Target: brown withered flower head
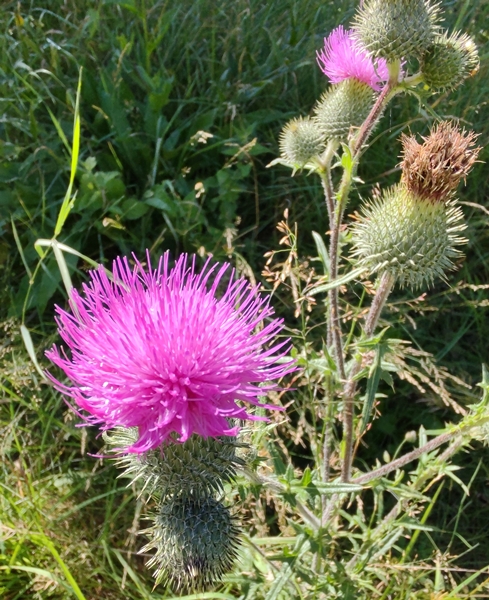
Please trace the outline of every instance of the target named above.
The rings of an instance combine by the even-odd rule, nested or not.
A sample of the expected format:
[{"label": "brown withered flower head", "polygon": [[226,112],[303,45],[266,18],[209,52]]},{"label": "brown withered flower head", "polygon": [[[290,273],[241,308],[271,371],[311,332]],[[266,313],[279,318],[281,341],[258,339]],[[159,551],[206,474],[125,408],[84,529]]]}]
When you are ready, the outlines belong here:
[{"label": "brown withered flower head", "polygon": [[414,136],[402,135],[401,140],[403,146],[401,167],[402,171],[402,181],[408,190],[419,197],[436,202],[445,202],[451,199],[461,179],[465,179],[474,164],[481,149],[475,145],[477,134],[471,131],[467,132],[459,128],[457,124],[449,121],[443,121],[433,128],[429,136],[423,137],[424,143],[419,145]]}]

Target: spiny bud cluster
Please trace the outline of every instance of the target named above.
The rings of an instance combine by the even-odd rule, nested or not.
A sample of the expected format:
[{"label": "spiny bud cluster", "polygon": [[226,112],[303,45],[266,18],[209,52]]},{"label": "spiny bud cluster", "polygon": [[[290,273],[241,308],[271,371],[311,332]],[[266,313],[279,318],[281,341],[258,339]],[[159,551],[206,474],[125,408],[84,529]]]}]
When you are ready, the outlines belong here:
[{"label": "spiny bud cluster", "polygon": [[137,430],[117,427],[103,437],[115,456],[118,465],[124,469],[122,475],[139,484],[141,495],[144,491],[158,503],[158,511],[154,517],[152,526],[142,532],[150,539],[140,552],[155,551],[147,566],[155,568],[154,575],[157,583],[163,583],[178,591],[200,591],[216,583],[232,566],[237,555],[240,537],[235,518],[217,496],[222,495],[224,484],[232,481],[236,475],[236,470],[244,465],[244,461],[236,454],[244,445],[229,437],[221,438],[205,438],[195,435],[183,443],[168,443],[161,447],[142,454],[124,453],[123,449],[131,446],[137,438]]},{"label": "spiny bud cluster", "polygon": [[289,121],[283,129],[279,137],[279,145],[282,159],[295,169],[299,169],[309,164],[318,164],[319,157],[326,147],[326,142],[332,140],[339,142],[346,141],[350,133],[361,125],[371,110],[374,100],[374,93],[371,86],[357,79],[352,77],[330,87],[323,95],[314,108],[312,119],[308,118],[299,118]]},{"label": "spiny bud cluster", "polygon": [[369,114],[374,98],[374,93],[370,86],[354,78],[349,78],[330,88],[325,92],[315,107],[313,119],[317,128],[326,139],[346,140],[351,129],[360,126]]},{"label": "spiny bud cluster", "polygon": [[446,279],[446,272],[454,268],[454,260],[462,256],[457,247],[468,241],[457,234],[465,229],[462,211],[452,201],[447,203],[434,203],[412,194],[401,184],[385,190],[380,198],[364,206],[360,217],[353,230],[354,248],[352,255],[359,258],[359,264],[368,268],[370,272],[387,272],[394,276],[401,287],[407,286],[414,289],[431,286],[437,278]]},{"label": "spiny bud cluster", "polygon": [[142,532],[151,539],[140,552],[156,551],[146,565],[151,568],[155,567],[154,575],[157,583],[163,581],[176,590],[200,590],[210,587],[231,569],[237,555],[240,533],[235,521],[227,507],[213,497],[202,497],[183,494],[170,498],[161,505],[159,513],[155,516],[153,526]]},{"label": "spiny bud cluster", "polygon": [[366,0],[355,16],[353,29],[357,38],[372,56],[385,58],[389,62],[404,60],[411,56],[420,57],[428,48],[432,42],[439,28],[438,23],[440,15],[438,5],[425,0]]},{"label": "spiny bud cluster", "polygon": [[324,150],[325,142],[323,135],[314,122],[308,118],[297,118],[292,120],[285,126],[280,135],[279,140],[280,151],[283,158],[297,168],[301,168],[316,157]]},{"label": "spiny bud cluster", "polygon": [[441,35],[436,36],[431,45],[427,48],[420,61],[420,66],[424,83],[434,89],[453,89],[459,86],[463,81],[478,72],[479,66],[479,58],[476,46],[472,39],[466,33],[454,33],[449,35],[445,32]]},{"label": "spiny bud cluster", "polygon": [[480,149],[474,146],[476,135],[459,130],[453,123],[447,122],[436,126],[421,145],[411,136],[402,136],[403,150],[401,183],[383,192],[381,197],[366,205],[353,229],[354,250],[353,255],[372,272],[387,272],[394,276],[400,285],[415,288],[432,285],[435,279],[446,279],[446,272],[454,268],[454,260],[462,255],[457,247],[468,241],[457,234],[465,229],[462,213],[453,195],[461,179],[466,177],[476,159]]},{"label": "spiny bud cluster", "polygon": [[[322,160],[330,155],[325,149],[347,142],[368,118],[374,104],[375,95],[388,84],[394,90],[397,84],[415,85],[420,82],[435,90],[455,88],[479,69],[479,57],[473,40],[467,34],[443,32],[440,26],[441,12],[439,3],[434,0],[365,0],[356,11],[352,29],[336,28],[324,41],[324,48],[317,52],[318,65],[332,84],[315,105],[312,118],[293,119],[285,126],[280,135],[281,160],[294,169],[323,167]],[[406,76],[412,57],[419,66],[420,72],[410,78]]]}]

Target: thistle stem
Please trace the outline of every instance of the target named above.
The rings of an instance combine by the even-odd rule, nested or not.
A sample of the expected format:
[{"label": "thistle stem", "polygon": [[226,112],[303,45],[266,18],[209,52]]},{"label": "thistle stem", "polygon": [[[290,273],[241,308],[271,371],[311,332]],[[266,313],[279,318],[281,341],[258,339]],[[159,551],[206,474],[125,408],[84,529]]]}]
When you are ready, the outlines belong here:
[{"label": "thistle stem", "polygon": [[321,169],[319,172],[324,193],[326,206],[329,220],[329,227],[332,227],[334,215],[334,191],[331,176],[331,163],[335,152],[338,146],[338,141],[334,139],[328,141],[326,148],[320,159]]},{"label": "thistle stem", "polygon": [[444,433],[434,438],[422,446],[375,470],[360,476],[353,479],[352,483],[364,484],[384,476],[396,470],[417,459],[423,455],[434,450],[444,444],[461,435],[460,430],[455,430],[453,431]]},{"label": "thistle stem", "polygon": [[[392,97],[402,89],[399,84],[400,60],[389,64],[389,79],[377,98],[368,116],[362,125],[350,148],[351,154],[350,159],[344,168],[341,182],[336,197],[334,220],[330,240],[330,281],[336,280],[338,276],[339,252],[339,238],[344,212],[363,147],[381,116],[385,107]],[[356,387],[355,377],[360,370],[361,364],[354,363],[349,379],[345,384],[343,395],[344,402],[343,421],[343,431],[344,453],[342,468],[342,481],[349,481],[351,474],[351,466],[353,455],[353,449],[352,442],[353,438],[354,398]],[[346,377],[345,368],[345,360],[339,311],[339,291],[337,286],[329,290],[329,324],[336,362],[340,379],[345,381]],[[383,300],[378,299],[379,304],[372,308],[366,321],[367,327],[374,329],[383,306],[390,290],[390,286]]]},{"label": "thistle stem", "polygon": [[394,95],[402,91],[402,86],[399,85],[400,61],[396,61],[388,64],[389,74],[389,80],[382,89],[375,102],[368,116],[365,120],[360,128],[359,132],[354,141],[352,152],[353,158],[357,159],[361,152],[364,145],[380,118],[385,107]]},{"label": "thistle stem", "polygon": [[388,272],[384,272],[381,277],[379,285],[364,324],[364,331],[367,337],[371,337],[374,333],[377,326],[380,315],[395,282],[395,277]]},{"label": "thistle stem", "polygon": [[[335,152],[338,146],[338,141],[334,139],[329,141],[320,161],[323,168],[319,172],[323,189],[327,211],[330,231],[334,228],[335,202],[333,184],[331,177],[331,163]],[[331,316],[329,313],[327,321],[327,346],[330,348],[333,342],[332,335],[332,329]],[[331,278],[331,271],[328,276]]]},{"label": "thistle stem", "polygon": [[[342,465],[342,481],[349,482],[351,475],[351,469],[353,458],[353,432],[354,410],[354,400],[357,388],[357,383],[356,378],[362,367],[362,362],[361,357],[358,357],[351,369],[348,380],[344,386],[343,397],[343,437],[344,451]],[[367,338],[372,336],[378,323],[379,317],[395,281],[395,277],[385,271],[381,278],[375,297],[365,320],[364,328],[364,332]]]},{"label": "thistle stem", "polygon": [[[351,177],[345,169],[339,191],[338,196],[339,200],[335,207],[334,219],[330,239],[330,282],[335,281],[338,277],[339,249],[339,237],[343,216],[344,209],[351,185]],[[339,310],[339,298],[338,287],[334,287],[328,292],[329,300],[329,328],[332,338],[335,358],[339,374],[341,380],[345,380],[346,375],[344,361],[344,355]]]},{"label": "thistle stem", "polygon": [[[345,208],[347,203],[353,179],[355,175],[362,149],[369,136],[380,117],[386,105],[390,100],[400,89],[398,82],[400,65],[398,61],[389,65],[390,77],[374,104],[370,113],[362,125],[359,132],[354,141],[350,163],[344,169],[342,179],[336,197],[336,203],[334,209],[334,219],[332,223],[330,242],[330,281],[334,281],[338,276],[339,250],[339,236]],[[339,374],[341,379],[345,380],[344,356],[339,311],[339,295],[338,288],[334,287],[329,293],[330,314],[329,325],[333,346]]]}]

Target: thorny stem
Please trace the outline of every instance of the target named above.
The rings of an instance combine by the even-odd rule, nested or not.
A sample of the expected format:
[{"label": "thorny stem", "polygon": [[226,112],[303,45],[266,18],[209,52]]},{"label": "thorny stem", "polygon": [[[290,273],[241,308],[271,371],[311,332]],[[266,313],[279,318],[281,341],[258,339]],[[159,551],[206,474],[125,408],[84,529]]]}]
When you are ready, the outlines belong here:
[{"label": "thorny stem", "polygon": [[[450,431],[441,434],[431,440],[422,446],[377,469],[355,478],[350,482],[357,484],[364,484],[376,479],[380,478],[396,470],[417,459],[424,454],[432,451],[444,444],[453,440],[455,442],[439,456],[439,461],[443,462],[447,460],[465,443],[464,434],[474,428],[480,427],[489,421],[489,416],[483,416],[482,418],[478,418],[476,422],[472,420],[466,424],[462,424]],[[423,476],[420,480],[424,481],[427,477]]]},{"label": "thorny stem", "polygon": [[[338,277],[339,249],[339,237],[344,209],[349,193],[352,179],[350,170],[345,169],[337,196],[338,200],[335,207],[334,217],[330,239],[330,281],[335,281]],[[344,362],[344,357],[341,328],[339,313],[339,306],[338,287],[333,287],[329,292],[329,323],[336,362],[341,380],[344,380],[346,376]]]},{"label": "thorny stem", "polygon": [[[376,100],[368,116],[362,125],[351,147],[351,154],[349,166],[345,165],[341,182],[337,197],[334,226],[331,232],[330,247],[330,256],[331,266],[330,277],[331,281],[337,278],[339,257],[339,234],[343,218],[344,211],[363,147],[381,116],[385,107],[390,100],[400,89],[399,83],[400,61],[396,61],[388,65],[389,71],[389,79]],[[348,482],[351,475],[354,405],[353,401],[356,385],[351,374],[345,385],[343,395],[344,402],[343,417],[343,443],[342,480]],[[334,287],[329,293],[331,328],[334,348],[340,377],[343,381],[346,379],[344,363],[344,357],[339,310],[339,297],[338,288]],[[378,317],[373,316],[373,323],[375,328]]]},{"label": "thorny stem", "polygon": [[[353,179],[355,175],[362,149],[380,117],[385,107],[390,100],[400,89],[398,82],[401,62],[397,61],[389,65],[390,78],[379,95],[370,113],[362,125],[355,139],[351,152],[350,163],[344,169],[339,189],[336,195],[337,200],[334,209],[334,217],[332,224],[330,242],[330,281],[334,281],[338,276],[339,250],[339,235],[343,219],[344,212],[348,199]],[[339,311],[339,297],[338,288],[336,287],[329,291],[330,316],[329,325],[337,364],[340,378],[345,380],[344,356]]]},{"label": "thorny stem", "polygon": [[331,162],[338,145],[338,141],[334,139],[329,141],[320,159],[321,169],[319,172],[324,192],[325,200],[329,221],[330,229],[333,225],[334,209],[334,192],[331,177]]},{"label": "thorny stem", "polygon": [[379,285],[369,311],[365,320],[364,329],[365,335],[370,338],[374,333],[383,308],[395,282],[395,277],[387,272],[384,272],[381,277]]},{"label": "thorny stem", "polygon": [[[334,228],[335,202],[333,185],[331,177],[331,162],[338,145],[338,141],[334,139],[329,141],[320,161],[322,166],[321,170],[319,172],[323,189],[327,211],[330,231]],[[333,344],[332,334],[332,330],[331,315],[328,313],[327,328],[327,343],[328,349]],[[329,277],[331,278],[331,273],[329,273]]]},{"label": "thorny stem", "polygon": [[[351,469],[353,457],[353,431],[354,409],[354,402],[357,386],[356,378],[362,367],[361,356],[354,363],[349,374],[348,380],[344,386],[343,397],[344,412],[343,413],[343,422],[344,432],[343,436],[344,450],[342,465],[342,481],[349,482],[351,475]],[[364,326],[364,332],[367,338],[372,336],[376,327],[382,310],[395,281],[395,277],[385,271],[381,278],[379,286],[366,318]]]},{"label": "thorny stem", "polygon": [[[352,479],[351,483],[363,485],[387,475],[403,467],[411,462],[449,442],[454,442],[438,458],[439,462],[443,463],[447,460],[469,440],[464,439],[464,434],[489,422],[489,416],[484,416],[475,422],[472,420],[464,425],[454,426],[452,430],[442,433],[422,446],[377,469],[359,476]],[[312,513],[308,507],[297,501],[296,506],[298,512],[309,525],[316,531],[325,527],[342,495],[338,492],[331,495],[330,501],[320,520]],[[277,493],[288,492],[288,488],[283,484],[275,479],[260,475],[248,469],[244,469],[243,473],[253,482],[267,487]],[[387,517],[395,518],[397,511],[395,507]],[[423,475],[415,487],[419,489],[419,482],[427,479]]]},{"label": "thorny stem", "polygon": [[417,459],[424,454],[432,451],[444,444],[461,435],[459,430],[456,430],[444,433],[431,440],[424,445],[401,457],[375,470],[360,476],[353,479],[351,483],[364,484],[382,477],[396,470]]},{"label": "thorny stem", "polygon": [[403,87],[399,85],[399,77],[401,66],[399,60],[388,64],[389,74],[389,80],[382,89],[373,106],[370,113],[361,126],[359,132],[354,141],[352,149],[353,160],[357,160],[365,143],[379,120],[385,107],[395,94],[401,91]]}]

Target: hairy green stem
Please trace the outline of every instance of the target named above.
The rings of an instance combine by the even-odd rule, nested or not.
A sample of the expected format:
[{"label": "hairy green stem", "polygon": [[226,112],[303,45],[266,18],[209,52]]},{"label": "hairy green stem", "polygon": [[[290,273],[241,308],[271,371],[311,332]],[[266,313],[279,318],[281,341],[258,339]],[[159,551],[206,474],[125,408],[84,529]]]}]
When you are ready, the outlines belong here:
[{"label": "hairy green stem", "polygon": [[381,91],[374,104],[368,116],[360,128],[359,132],[354,141],[352,149],[352,153],[354,160],[358,159],[363,147],[376,125],[382,115],[384,109],[390,100],[403,89],[399,84],[400,65],[400,61],[396,61],[388,64],[389,74],[389,79]]},{"label": "hairy green stem", "polygon": [[331,176],[331,163],[335,152],[338,146],[338,141],[334,139],[329,141],[320,159],[321,169],[319,173],[324,193],[329,222],[329,227],[332,228],[334,215],[334,191]]},{"label": "hairy green stem", "polygon": [[[353,479],[351,483],[363,484],[384,476],[396,470],[417,459],[421,456],[436,449],[446,443],[453,441],[453,445],[446,449],[439,458],[441,463],[447,460],[462,446],[469,440],[464,439],[464,434],[475,428],[480,427],[489,422],[489,416],[484,415],[479,417],[475,422],[472,420],[458,426],[454,426],[452,430],[441,434],[431,440],[422,446],[375,470],[360,476]],[[423,474],[422,480],[426,479]]]},{"label": "hairy green stem", "polygon": [[[335,204],[333,183],[331,177],[331,162],[338,145],[337,140],[330,140],[321,158],[321,162],[322,168],[319,172],[324,193],[325,203],[327,211],[330,232],[334,227]],[[327,324],[327,343],[328,349],[333,343],[333,339],[331,317],[330,313],[328,313]],[[328,276],[331,278],[331,271]]]},{"label": "hairy green stem", "polygon": [[364,484],[376,479],[383,477],[394,471],[419,458],[424,454],[432,451],[444,444],[461,435],[460,430],[457,429],[453,431],[444,433],[432,439],[424,445],[401,457],[375,470],[360,476],[353,479],[352,483]]},{"label": "hairy green stem", "polygon": [[374,333],[383,308],[395,282],[395,277],[388,272],[384,272],[381,277],[379,285],[369,311],[365,320],[364,329],[365,335],[370,338]]},{"label": "hairy green stem", "polygon": [[[385,107],[390,100],[400,89],[399,82],[400,60],[388,65],[389,71],[389,79],[377,98],[369,114],[362,125],[350,148],[351,153],[349,162],[345,164],[341,181],[336,197],[334,221],[331,231],[330,244],[330,282],[338,278],[339,250],[339,238],[344,212],[363,147],[381,116]],[[329,323],[336,362],[340,379],[344,382],[346,378],[345,367],[345,360],[339,310],[339,288],[335,287],[329,291]],[[348,481],[351,474],[353,427],[354,408],[353,403],[354,394],[347,393],[351,378],[344,387],[343,438],[344,448],[342,468],[342,481]]]},{"label": "hairy green stem", "polygon": [[[357,388],[357,377],[362,367],[362,360],[360,356],[353,364],[343,391],[343,450],[342,473],[342,481],[349,482],[351,475],[351,469],[353,458],[353,432],[354,410],[354,400]],[[385,272],[381,277],[379,286],[366,318],[364,326],[364,332],[367,338],[372,336],[378,323],[379,317],[396,279],[390,274]]]}]

